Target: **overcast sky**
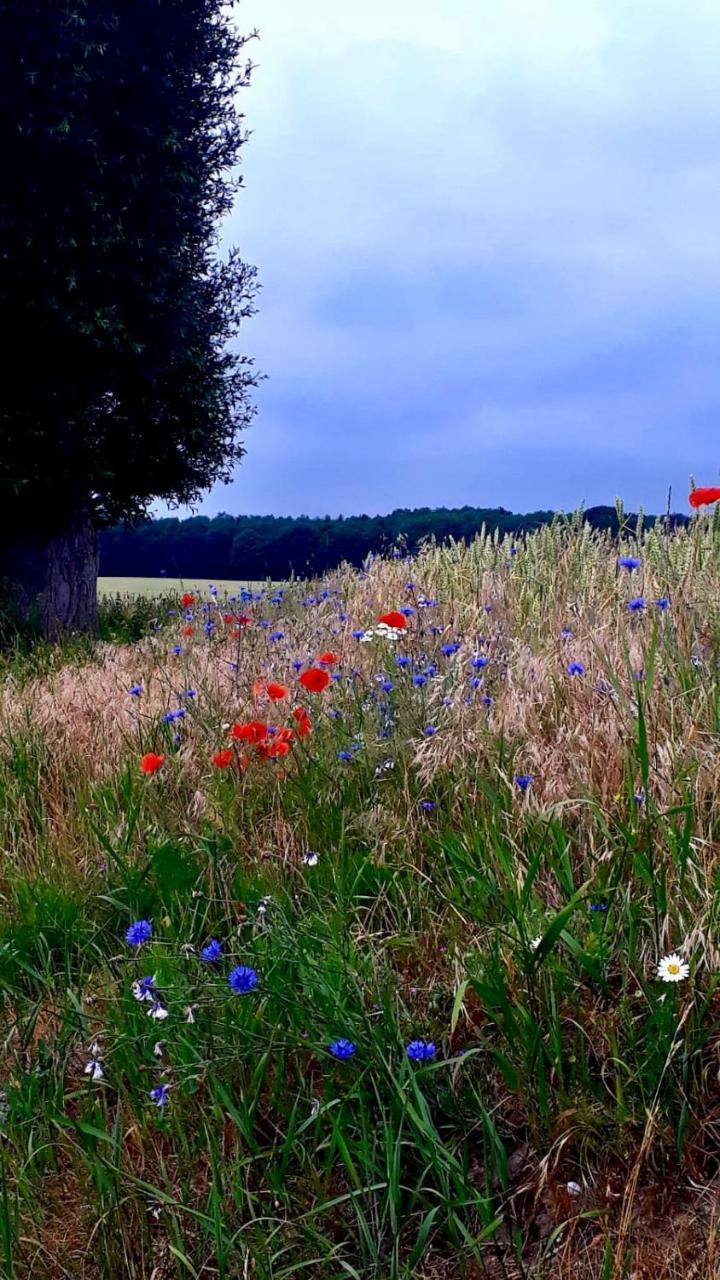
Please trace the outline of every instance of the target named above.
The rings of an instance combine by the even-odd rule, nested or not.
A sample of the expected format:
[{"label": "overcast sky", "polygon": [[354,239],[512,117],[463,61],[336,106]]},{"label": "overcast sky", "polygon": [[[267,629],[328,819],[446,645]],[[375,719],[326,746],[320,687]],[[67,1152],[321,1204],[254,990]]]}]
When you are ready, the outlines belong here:
[{"label": "overcast sky", "polygon": [[261,271],[260,313],[246,327],[242,344],[268,376],[258,393],[259,412],[234,484],[214,490],[201,509],[239,513],[370,513],[417,505],[501,505],[517,510],[610,502],[620,493],[628,505],[663,510],[672,483],[675,509],[685,509],[688,473],[715,484],[720,476],[720,0],[320,0],[245,0],[238,10],[241,26],[260,28],[253,85],[242,98],[253,138],[244,151],[245,190],[239,196],[227,235]]}]

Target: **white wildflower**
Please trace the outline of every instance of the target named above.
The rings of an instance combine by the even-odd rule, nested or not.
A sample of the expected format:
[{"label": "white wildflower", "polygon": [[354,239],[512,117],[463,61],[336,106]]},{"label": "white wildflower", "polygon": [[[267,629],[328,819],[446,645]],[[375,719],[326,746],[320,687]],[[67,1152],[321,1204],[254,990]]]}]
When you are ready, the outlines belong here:
[{"label": "white wildflower", "polygon": [[661,959],[658,965],[657,972],[658,979],[664,982],[671,983],[676,983],[685,979],[689,976],[690,970],[689,964],[677,953],[671,953]]}]

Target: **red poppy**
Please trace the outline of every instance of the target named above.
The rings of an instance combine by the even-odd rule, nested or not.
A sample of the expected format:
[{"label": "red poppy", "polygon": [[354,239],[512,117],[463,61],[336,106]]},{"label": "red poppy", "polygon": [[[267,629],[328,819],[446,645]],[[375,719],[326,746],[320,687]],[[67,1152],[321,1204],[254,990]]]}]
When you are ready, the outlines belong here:
[{"label": "red poppy", "polygon": [[703,505],[708,505],[720,500],[720,487],[702,487],[694,490],[689,496],[689,502],[692,507],[696,509]]},{"label": "red poppy", "polygon": [[324,665],[334,665],[340,661],[340,656],[332,652],[325,652],[316,658],[317,663]]},{"label": "red poppy", "polygon": [[290,727],[285,726],[278,728],[273,736],[273,741],[291,741],[295,735],[295,731]]},{"label": "red poppy", "polygon": [[225,769],[229,767],[232,762],[233,756],[233,752],[232,748],[218,750],[212,757],[212,762],[218,769]]},{"label": "red poppy", "polygon": [[244,725],[237,723],[233,725],[230,731],[230,736],[234,739],[247,741],[253,743],[258,743],[265,739],[268,735],[267,725],[258,721],[254,721]]},{"label": "red poppy", "polygon": [[244,615],[238,615],[236,619],[238,625],[242,627],[242,626],[246,626],[252,623],[251,617]]},{"label": "red poppy", "polygon": [[310,692],[319,693],[323,691],[328,685],[330,681],[330,676],[326,671],[319,668],[311,668],[301,674],[299,678],[300,684]]},{"label": "red poppy", "polygon": [[290,746],[289,742],[275,739],[261,743],[258,747],[258,755],[264,759],[288,756],[290,750]]},{"label": "red poppy", "polygon": [[224,623],[229,625],[235,621],[234,615],[226,612],[223,616]]},{"label": "red poppy", "polygon": [[152,775],[156,773],[163,765],[165,761],[165,756],[153,752],[144,754],[140,762],[140,768],[143,774]]},{"label": "red poppy", "polygon": [[300,739],[306,736],[311,732],[312,726],[312,722],[305,708],[301,707],[296,707],[293,711],[293,716],[297,723],[297,732]]},{"label": "red poppy", "polygon": [[258,699],[266,690],[267,682],[257,678],[253,683],[252,690],[253,699]]},{"label": "red poppy", "polygon": [[194,595],[190,593],[184,593],[181,598],[181,603],[183,607],[187,608],[192,607],[196,603],[196,599]]},{"label": "red poppy", "polygon": [[192,626],[188,625],[183,628],[182,634],[186,637],[190,637],[194,634],[194,630]]},{"label": "red poppy", "polygon": [[379,617],[378,621],[394,629],[405,629],[407,625],[407,621],[404,615],[397,610],[393,610],[388,613],[384,614]]},{"label": "red poppy", "polygon": [[278,701],[287,697],[289,693],[288,687],[276,682],[269,682],[266,687],[266,691],[271,700]]}]

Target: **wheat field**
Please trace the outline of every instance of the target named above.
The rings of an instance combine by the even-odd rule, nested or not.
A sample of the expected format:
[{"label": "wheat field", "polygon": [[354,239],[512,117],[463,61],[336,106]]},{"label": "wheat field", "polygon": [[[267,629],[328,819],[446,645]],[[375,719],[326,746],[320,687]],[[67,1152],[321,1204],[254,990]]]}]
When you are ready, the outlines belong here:
[{"label": "wheat field", "polygon": [[2,1047],[0,1257],[7,1277],[234,1277],[380,1280],[716,1277],[720,1272],[716,1235],[720,1139],[719,910],[720,524],[703,516],[684,531],[630,529],[620,544],[573,518],[512,544],[487,537],[342,569],[321,582],[247,587],[240,599],[192,591],[114,603],[115,640],[4,662],[0,714]]}]

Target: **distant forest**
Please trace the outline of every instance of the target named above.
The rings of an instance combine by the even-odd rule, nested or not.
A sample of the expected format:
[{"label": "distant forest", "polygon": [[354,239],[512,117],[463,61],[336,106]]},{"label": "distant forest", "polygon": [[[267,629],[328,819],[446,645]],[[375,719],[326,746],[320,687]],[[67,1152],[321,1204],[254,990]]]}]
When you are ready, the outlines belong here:
[{"label": "distant forest", "polygon": [[[346,562],[359,566],[370,553],[387,554],[397,547],[414,553],[424,540],[470,539],[482,529],[516,537],[550,523],[556,514],[550,510],[518,515],[502,508],[482,509],[467,506],[455,509],[439,508],[398,509],[385,516],[320,517],[230,516],[150,519],[132,527],[120,526],[100,534],[100,573],[113,576],[160,576],[194,578],[256,579],[316,575]],[[583,518],[597,529],[619,530],[616,508],[602,506],[587,509]],[[689,523],[685,515],[673,515],[667,518],[673,527]],[[624,518],[625,527],[634,528],[637,517],[628,513]],[[645,525],[652,525],[660,517],[645,517]]]}]

